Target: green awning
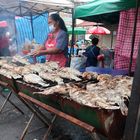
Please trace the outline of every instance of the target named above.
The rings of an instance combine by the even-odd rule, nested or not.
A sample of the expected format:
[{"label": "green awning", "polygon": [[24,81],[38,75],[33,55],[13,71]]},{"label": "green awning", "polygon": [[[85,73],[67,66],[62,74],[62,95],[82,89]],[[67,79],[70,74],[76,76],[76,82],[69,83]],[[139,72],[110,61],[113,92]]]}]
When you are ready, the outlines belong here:
[{"label": "green awning", "polygon": [[[85,34],[86,34],[86,29],[79,27],[75,27],[74,30],[74,34],[78,35]],[[66,28],[68,29],[68,34],[72,34],[72,28],[70,27]]]},{"label": "green awning", "polygon": [[136,1],[134,0],[93,0],[93,1],[88,3],[84,5],[78,6],[75,8],[75,12],[74,16],[75,20],[77,18],[89,21],[104,22],[112,23],[116,23],[119,19],[119,12],[121,11],[130,9],[136,7]]}]

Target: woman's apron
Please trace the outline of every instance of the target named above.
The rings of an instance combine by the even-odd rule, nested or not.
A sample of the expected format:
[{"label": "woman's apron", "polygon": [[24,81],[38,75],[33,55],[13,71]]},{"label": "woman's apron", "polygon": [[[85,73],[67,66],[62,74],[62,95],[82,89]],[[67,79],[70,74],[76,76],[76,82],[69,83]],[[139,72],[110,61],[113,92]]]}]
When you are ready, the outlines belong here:
[{"label": "woman's apron", "polygon": [[[61,67],[65,67],[67,60],[67,59],[64,54],[64,52],[62,52],[58,54],[47,54],[47,60],[49,61],[53,61],[58,62],[59,66]],[[56,48],[57,42],[56,40],[57,36],[57,34],[54,38],[53,34],[49,34],[48,37],[48,38],[45,44],[46,49],[52,48]]]}]

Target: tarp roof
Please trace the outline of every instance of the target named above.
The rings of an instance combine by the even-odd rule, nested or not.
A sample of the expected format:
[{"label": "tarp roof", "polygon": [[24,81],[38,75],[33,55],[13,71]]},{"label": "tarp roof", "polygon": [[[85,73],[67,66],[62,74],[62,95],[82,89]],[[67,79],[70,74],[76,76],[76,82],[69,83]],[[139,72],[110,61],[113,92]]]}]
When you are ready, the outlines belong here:
[{"label": "tarp roof", "polygon": [[32,14],[37,14],[42,13],[47,11],[48,12],[61,11],[69,8],[73,8],[74,6],[75,5],[71,2],[67,0],[62,0],[64,1],[60,0],[0,0],[0,11],[5,11],[15,15],[20,15],[24,16],[29,15],[32,11]]},{"label": "tarp roof", "polygon": [[90,21],[102,22],[105,21],[112,23],[118,22],[117,21],[119,18],[119,11],[125,10],[136,7],[136,1],[134,0],[91,0],[93,1],[86,4],[79,6],[77,6],[75,10],[75,14],[74,17],[77,18]]}]

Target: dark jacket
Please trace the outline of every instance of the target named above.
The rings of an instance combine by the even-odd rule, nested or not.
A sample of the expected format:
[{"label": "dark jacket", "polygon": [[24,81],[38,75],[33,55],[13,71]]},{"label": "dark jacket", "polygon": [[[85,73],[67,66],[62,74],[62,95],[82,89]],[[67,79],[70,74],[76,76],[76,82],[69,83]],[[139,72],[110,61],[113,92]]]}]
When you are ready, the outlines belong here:
[{"label": "dark jacket", "polygon": [[100,53],[100,48],[96,46],[92,46],[94,45],[90,46],[87,48],[85,53],[84,54],[87,58],[86,66],[88,67],[91,66],[95,66],[96,67],[98,63],[97,57]]}]

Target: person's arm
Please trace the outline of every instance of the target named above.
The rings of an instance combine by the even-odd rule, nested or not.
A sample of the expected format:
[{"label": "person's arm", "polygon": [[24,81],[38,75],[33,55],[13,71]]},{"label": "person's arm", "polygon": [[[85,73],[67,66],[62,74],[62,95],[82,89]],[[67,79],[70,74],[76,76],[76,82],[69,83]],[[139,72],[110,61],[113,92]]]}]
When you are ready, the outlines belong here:
[{"label": "person's arm", "polygon": [[68,42],[67,33],[62,31],[63,32],[60,32],[56,40],[56,47],[54,48],[49,48],[46,50],[40,50],[36,52],[35,51],[33,55],[36,56],[41,55],[54,54],[58,54],[65,50],[66,46],[67,48]]},{"label": "person's arm", "polygon": [[90,48],[92,47],[90,46],[88,46],[83,54],[84,56],[88,57]]}]

